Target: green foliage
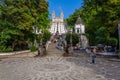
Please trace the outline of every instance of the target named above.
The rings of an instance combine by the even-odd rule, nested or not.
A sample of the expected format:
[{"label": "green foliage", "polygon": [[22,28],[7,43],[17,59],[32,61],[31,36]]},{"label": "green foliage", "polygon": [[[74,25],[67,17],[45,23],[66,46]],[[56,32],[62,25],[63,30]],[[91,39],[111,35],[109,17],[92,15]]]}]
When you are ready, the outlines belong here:
[{"label": "green foliage", "polygon": [[70,15],[69,18],[66,19],[69,26],[74,26],[75,23],[78,17],[79,15],[80,17],[80,9],[76,9],[74,13],[72,14],[74,15]]},{"label": "green foliage", "polygon": [[32,47],[31,45],[30,50],[33,52],[37,50],[37,47],[33,46]]},{"label": "green foliage", "polygon": [[101,0],[83,0],[83,6],[80,8],[75,10],[75,12],[67,18],[67,23],[68,21],[69,26],[74,26],[75,22],[79,16],[81,17],[84,22],[84,23],[86,27],[86,34],[89,36],[87,36],[89,40],[90,45],[94,45],[100,43],[105,43],[106,45],[108,38],[116,37],[114,38],[118,39],[118,36],[115,34],[118,34],[117,28],[120,17],[120,9],[119,11],[120,5],[120,0],[109,0],[105,1]]},{"label": "green foliage", "polygon": [[43,45],[45,45],[48,40],[50,40],[51,33],[47,30],[44,30],[43,39],[42,38],[43,42]]},{"label": "green foliage", "polygon": [[71,34],[69,33],[67,33],[66,36],[65,40],[67,41],[67,44],[70,44],[70,38]]},{"label": "green foliage", "polygon": [[48,40],[50,40],[51,33],[46,29],[42,30],[43,32],[43,34],[42,35],[38,34],[34,36],[36,36],[37,43],[39,43],[41,38],[42,38],[42,44],[45,45]]},{"label": "green foliage", "polygon": [[108,39],[110,35],[109,34],[107,30],[106,32],[106,27],[101,27],[98,29],[97,30],[95,34],[97,36],[95,37],[96,41],[96,44],[101,44],[99,43],[103,44],[106,44]]},{"label": "green foliage", "polygon": [[78,42],[79,44],[79,38],[77,34],[75,33],[72,34],[72,41],[73,39],[72,43],[73,41],[73,46],[75,46]]},{"label": "green foliage", "polygon": [[0,52],[12,52],[14,50],[10,47],[0,46]]},{"label": "green foliage", "polygon": [[0,2],[0,45],[6,48],[9,46],[14,50],[15,50],[15,46],[20,44],[21,42],[23,45],[24,41],[26,43],[34,42],[33,41],[36,37],[33,33],[33,26],[37,26],[38,29],[46,28],[49,23],[49,19],[48,14],[49,16],[48,7],[49,6],[48,2],[45,1],[47,0],[2,0],[4,1]]},{"label": "green foliage", "polygon": [[108,45],[115,46],[117,45],[118,41],[117,39],[112,37],[113,38],[109,38],[108,41]]},{"label": "green foliage", "polygon": [[[76,33],[72,33],[72,43],[74,47],[77,43],[79,43],[79,38],[77,34]],[[65,40],[67,41],[67,44],[71,44],[70,43],[71,34],[69,33],[67,33],[66,36]]]}]

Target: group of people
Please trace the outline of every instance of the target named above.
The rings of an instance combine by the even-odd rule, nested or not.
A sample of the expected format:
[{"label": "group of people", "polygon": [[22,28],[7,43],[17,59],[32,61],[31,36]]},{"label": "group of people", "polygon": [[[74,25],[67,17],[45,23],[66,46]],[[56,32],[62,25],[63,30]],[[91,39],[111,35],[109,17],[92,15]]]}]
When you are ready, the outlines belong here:
[{"label": "group of people", "polygon": [[[51,38],[52,43],[53,42],[57,42],[57,46],[56,47],[61,50],[63,50],[67,53],[69,53],[68,48],[69,48],[66,41],[64,40],[62,36],[58,36],[60,37],[56,36],[58,37],[54,36],[52,37]],[[94,64],[95,63],[96,53],[97,47],[92,48],[94,49],[90,49],[86,48],[86,53],[90,55],[91,57],[91,63]]]},{"label": "group of people", "polygon": [[54,43],[58,42],[57,43],[57,46],[56,47],[61,50],[64,50],[65,45],[65,41],[62,36],[63,35],[59,35],[57,32],[55,35],[51,36],[50,41]]},{"label": "group of people", "polygon": [[86,48],[86,53],[90,55],[91,59],[91,63],[94,64],[95,63],[96,53],[97,48],[95,47],[92,49],[90,49]]},{"label": "group of people", "polygon": [[61,35],[60,38],[59,36],[57,43],[58,41],[57,48],[63,51],[65,51],[67,47],[67,44],[66,39],[65,41]]},{"label": "group of people", "polygon": [[105,46],[104,49],[105,52],[116,52],[117,48],[116,50],[116,46]]},{"label": "group of people", "polygon": [[51,36],[50,41],[56,43],[59,37],[60,36],[58,31],[57,30],[56,34]]}]

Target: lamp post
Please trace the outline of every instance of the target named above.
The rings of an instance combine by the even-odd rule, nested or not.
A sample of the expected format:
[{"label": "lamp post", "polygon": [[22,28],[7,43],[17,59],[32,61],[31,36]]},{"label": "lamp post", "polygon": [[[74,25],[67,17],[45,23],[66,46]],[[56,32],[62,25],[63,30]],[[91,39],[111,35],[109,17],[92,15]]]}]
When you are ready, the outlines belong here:
[{"label": "lamp post", "polygon": [[119,20],[118,27],[118,35],[119,37],[118,36],[119,40],[119,51],[120,49],[120,22]]},{"label": "lamp post", "polygon": [[73,52],[72,43],[72,29],[70,29],[70,46],[71,54]]}]

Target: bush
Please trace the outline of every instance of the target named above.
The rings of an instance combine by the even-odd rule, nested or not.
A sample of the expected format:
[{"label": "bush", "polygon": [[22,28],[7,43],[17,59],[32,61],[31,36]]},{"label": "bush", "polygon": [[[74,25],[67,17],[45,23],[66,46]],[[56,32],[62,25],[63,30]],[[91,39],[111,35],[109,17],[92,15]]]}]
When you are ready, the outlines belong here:
[{"label": "bush", "polygon": [[7,47],[5,51],[8,52],[12,52],[14,50],[10,47],[8,47],[8,49]]},{"label": "bush", "polygon": [[0,52],[12,52],[14,50],[10,47],[0,46]]},{"label": "bush", "polygon": [[30,49],[32,52],[37,50],[37,47],[33,46],[31,46]]},{"label": "bush", "polygon": [[14,46],[13,50],[15,51],[28,50],[28,43],[24,42],[18,42],[20,43],[16,43]]},{"label": "bush", "polygon": [[116,46],[118,42],[116,38],[109,38],[108,41],[108,45],[115,46]]}]

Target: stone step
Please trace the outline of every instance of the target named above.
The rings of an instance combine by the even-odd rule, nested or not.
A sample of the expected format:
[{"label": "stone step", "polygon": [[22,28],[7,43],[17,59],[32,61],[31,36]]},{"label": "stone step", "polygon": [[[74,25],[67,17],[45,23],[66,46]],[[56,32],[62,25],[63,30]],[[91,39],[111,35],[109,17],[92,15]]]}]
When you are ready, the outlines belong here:
[{"label": "stone step", "polygon": [[58,50],[56,47],[57,43],[51,43],[49,46],[47,52],[49,53],[46,55],[51,56],[59,56],[57,57],[62,56],[63,52],[63,51]]}]

